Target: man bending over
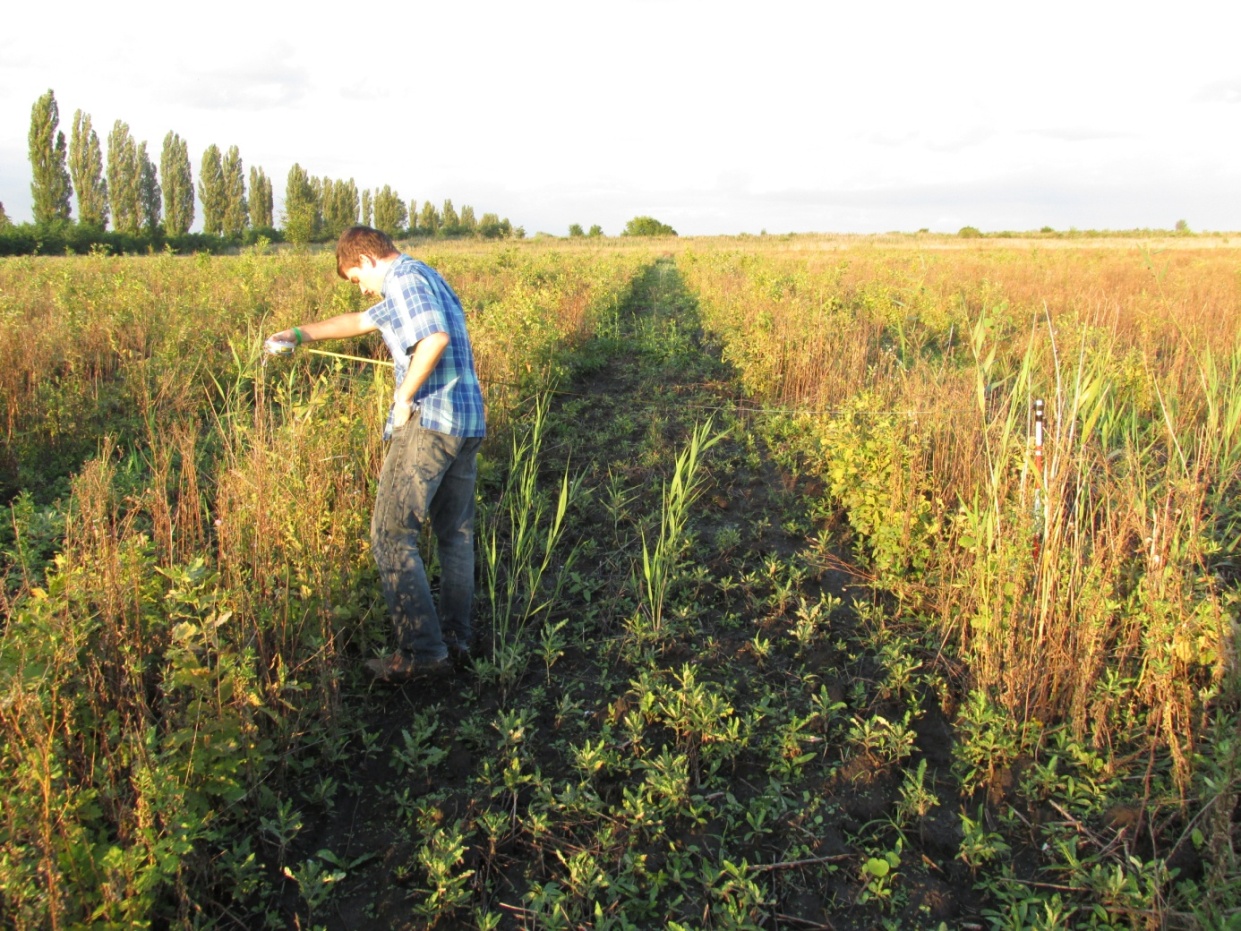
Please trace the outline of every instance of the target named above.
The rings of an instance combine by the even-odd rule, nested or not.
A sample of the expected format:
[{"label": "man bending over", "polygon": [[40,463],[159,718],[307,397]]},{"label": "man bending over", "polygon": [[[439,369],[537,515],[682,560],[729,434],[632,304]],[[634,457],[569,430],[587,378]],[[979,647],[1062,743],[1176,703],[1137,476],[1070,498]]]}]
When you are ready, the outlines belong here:
[{"label": "man bending over", "polygon": [[[337,274],[380,301],[367,310],[300,325],[273,335],[272,339],[300,345],[305,342],[353,337],[379,330],[394,360],[396,388],[383,436],[390,441],[383,463],[371,526],[372,549],[397,640],[394,653],[367,661],[367,669],[381,681],[400,682],[424,673],[446,670],[451,662],[468,658],[474,585],[474,530],[476,458],[485,430],[485,412],[462,307],[457,296],[435,269],[398,251],[387,233],[357,225],[343,233],[336,246]],[[438,609],[432,598],[418,544],[421,527],[429,519],[435,534],[442,571]]]}]

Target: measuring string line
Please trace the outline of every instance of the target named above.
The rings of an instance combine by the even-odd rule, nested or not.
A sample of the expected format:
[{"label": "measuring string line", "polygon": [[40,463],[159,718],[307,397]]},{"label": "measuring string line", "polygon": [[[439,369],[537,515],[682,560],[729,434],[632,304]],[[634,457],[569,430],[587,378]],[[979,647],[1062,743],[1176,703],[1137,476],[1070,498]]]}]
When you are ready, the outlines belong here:
[{"label": "measuring string line", "polygon": [[[689,409],[719,412],[730,410],[751,414],[780,415],[814,414],[839,416],[851,414],[857,416],[863,415],[878,416],[887,414],[914,417],[949,414],[970,414],[972,409],[950,409],[940,408],[924,410],[896,409],[884,409],[865,411],[824,408],[779,408],[712,405],[684,404],[679,406]],[[339,353],[318,349],[304,349],[306,353],[388,367],[395,366],[392,361]],[[515,383],[479,380],[486,388],[520,388],[525,386]],[[561,389],[552,389],[552,393],[566,397],[589,398],[593,395]],[[652,403],[641,407],[652,409],[662,406]]]}]

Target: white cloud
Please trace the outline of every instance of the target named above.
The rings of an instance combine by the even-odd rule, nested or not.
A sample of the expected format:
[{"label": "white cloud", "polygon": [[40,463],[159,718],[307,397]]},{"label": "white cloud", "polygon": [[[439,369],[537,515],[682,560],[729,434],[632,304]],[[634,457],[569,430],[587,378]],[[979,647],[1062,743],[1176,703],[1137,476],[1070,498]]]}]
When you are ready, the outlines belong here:
[{"label": "white cloud", "polygon": [[1210,83],[1200,90],[1195,99],[1202,102],[1212,103],[1241,104],[1241,76]]},{"label": "white cloud", "polygon": [[174,112],[185,108],[236,111],[275,111],[295,105],[306,97],[310,88],[310,76],[306,68],[294,61],[289,46],[272,48],[254,59],[204,65],[193,63],[160,84],[158,101]]}]

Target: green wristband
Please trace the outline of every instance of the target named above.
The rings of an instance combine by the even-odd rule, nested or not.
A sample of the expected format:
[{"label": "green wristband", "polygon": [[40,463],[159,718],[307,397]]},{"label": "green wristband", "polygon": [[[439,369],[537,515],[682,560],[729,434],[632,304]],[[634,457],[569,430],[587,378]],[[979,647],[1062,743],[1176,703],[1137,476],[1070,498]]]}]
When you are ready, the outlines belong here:
[{"label": "green wristband", "polygon": [[292,329],[295,339],[295,345],[300,346],[303,342],[303,336],[299,328],[295,326]]}]

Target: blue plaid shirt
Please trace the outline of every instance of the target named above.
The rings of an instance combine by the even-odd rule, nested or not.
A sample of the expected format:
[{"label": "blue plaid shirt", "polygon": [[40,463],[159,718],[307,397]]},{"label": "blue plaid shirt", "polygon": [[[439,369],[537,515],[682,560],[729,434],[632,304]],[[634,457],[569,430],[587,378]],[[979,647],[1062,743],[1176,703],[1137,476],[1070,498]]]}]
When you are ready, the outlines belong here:
[{"label": "blue plaid shirt", "polygon": [[[394,359],[396,384],[401,385],[407,372],[410,352],[420,340],[435,333],[448,333],[449,342],[437,365],[413,399],[422,427],[446,434],[465,437],[485,436],[484,404],[476,373],[463,310],[459,299],[444,279],[432,267],[403,254],[389,268],[383,284],[383,300],[364,312],[368,320],[379,329]],[[393,419],[391,410],[384,431],[385,440],[391,437]]]}]

